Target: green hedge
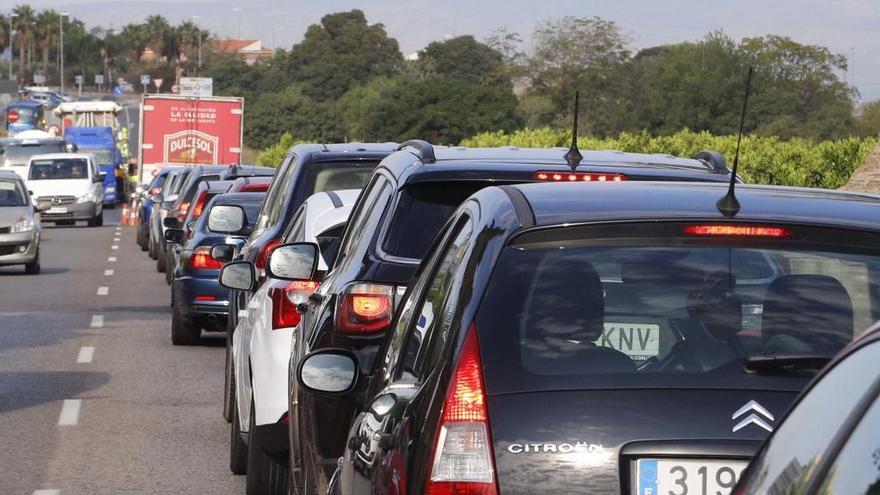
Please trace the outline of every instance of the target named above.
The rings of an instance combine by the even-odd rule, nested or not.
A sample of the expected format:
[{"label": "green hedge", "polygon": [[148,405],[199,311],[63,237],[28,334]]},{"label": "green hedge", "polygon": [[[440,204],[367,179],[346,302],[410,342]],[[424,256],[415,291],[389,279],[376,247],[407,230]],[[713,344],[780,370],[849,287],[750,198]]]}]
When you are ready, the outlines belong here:
[{"label": "green hedge", "polygon": [[[744,136],[742,143],[739,174],[749,183],[771,184],[826,188],[838,188],[845,184],[854,171],[862,164],[878,142],[878,138],[850,138],[831,141],[813,142],[799,139],[783,140],[772,137],[751,136]],[[616,138],[601,139],[590,137],[580,137],[579,142],[580,149],[613,150],[647,153],[665,153],[678,156],[691,156],[704,149],[716,150],[732,161],[736,144],[736,136],[715,136],[705,132],[694,132],[686,130],[672,135],[652,136],[646,133],[624,133]],[[508,145],[522,147],[541,147],[568,146],[570,142],[570,133],[547,128],[519,130],[509,134],[502,132],[486,132],[461,141],[461,145],[471,147],[491,147]]]}]

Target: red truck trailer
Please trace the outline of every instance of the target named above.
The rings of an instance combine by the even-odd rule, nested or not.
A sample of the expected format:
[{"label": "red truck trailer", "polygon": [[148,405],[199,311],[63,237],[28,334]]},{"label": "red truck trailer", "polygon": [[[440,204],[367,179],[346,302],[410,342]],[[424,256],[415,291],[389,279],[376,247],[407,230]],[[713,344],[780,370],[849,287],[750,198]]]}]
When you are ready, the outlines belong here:
[{"label": "red truck trailer", "polygon": [[243,99],[239,97],[197,97],[161,94],[149,94],[142,97],[139,132],[140,136],[138,183],[150,182],[155,171],[164,166],[189,166],[205,164],[240,164],[241,158],[243,123]]}]

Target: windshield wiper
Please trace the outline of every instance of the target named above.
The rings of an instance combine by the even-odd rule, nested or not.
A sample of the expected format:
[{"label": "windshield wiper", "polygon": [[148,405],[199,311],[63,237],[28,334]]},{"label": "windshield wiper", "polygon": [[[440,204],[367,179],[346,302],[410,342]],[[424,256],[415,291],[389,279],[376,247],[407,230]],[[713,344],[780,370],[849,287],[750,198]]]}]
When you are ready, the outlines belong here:
[{"label": "windshield wiper", "polygon": [[743,366],[746,372],[758,374],[783,374],[801,376],[812,376],[819,372],[833,357],[832,355],[820,354],[790,353],[770,353],[762,355],[754,355],[746,358]]}]

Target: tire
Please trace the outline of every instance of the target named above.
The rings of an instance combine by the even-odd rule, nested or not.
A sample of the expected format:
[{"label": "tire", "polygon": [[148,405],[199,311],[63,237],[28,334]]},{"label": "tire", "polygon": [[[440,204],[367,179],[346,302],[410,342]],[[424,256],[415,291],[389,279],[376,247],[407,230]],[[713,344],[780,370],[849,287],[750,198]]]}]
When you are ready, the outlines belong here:
[{"label": "tire", "polygon": [[194,346],[200,344],[200,329],[192,319],[184,317],[172,302],[172,313],[171,336],[172,343],[177,346]]},{"label": "tire", "polygon": [[[248,460],[248,447],[243,440],[237,411],[233,411],[230,432],[230,469],[233,474],[240,475],[247,474]],[[234,394],[231,400],[235,401]]]},{"label": "tire", "polygon": [[161,247],[157,246],[156,253],[156,268],[159,273],[165,273],[167,268],[166,263],[166,249]]},{"label": "tire", "polygon": [[97,227],[102,227],[104,223],[103,211],[103,207],[102,210],[97,216],[95,220],[95,223]]},{"label": "tire", "polygon": [[227,422],[232,422],[233,418],[235,405],[234,390],[234,378],[229,345],[227,344],[226,349],[224,383],[223,416]]},{"label": "tire", "polygon": [[147,230],[142,226],[138,226],[138,243],[142,251],[147,251],[149,247],[147,237]]},{"label": "tire", "polygon": [[97,216],[87,220],[87,226],[91,228],[92,227],[96,227],[97,225]]},{"label": "tire", "polygon": [[166,284],[170,286],[172,283],[172,279],[174,268],[172,261],[172,255],[171,251],[166,249],[165,265],[166,267],[165,272],[164,270]]},{"label": "tire", "polygon": [[252,402],[251,407],[248,449],[246,495],[288,495],[289,491],[290,476],[288,461],[278,462],[265,452],[259,444],[255,435],[255,426],[254,411],[255,407]]},{"label": "tire", "polygon": [[41,269],[39,252],[38,250],[36,258],[30,263],[25,264],[25,273],[29,275],[36,275],[40,273]]}]

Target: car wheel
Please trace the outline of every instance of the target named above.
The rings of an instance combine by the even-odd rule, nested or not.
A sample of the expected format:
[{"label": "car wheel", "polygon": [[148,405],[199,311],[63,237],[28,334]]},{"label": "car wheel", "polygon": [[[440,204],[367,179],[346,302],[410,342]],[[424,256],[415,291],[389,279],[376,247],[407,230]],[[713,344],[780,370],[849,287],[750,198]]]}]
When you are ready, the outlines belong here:
[{"label": "car wheel", "polygon": [[266,453],[260,445],[255,434],[255,425],[254,412],[255,406],[251,404],[249,435],[246,490],[247,495],[287,495],[289,491],[290,474],[287,461],[279,462]]},{"label": "car wheel", "polygon": [[152,236],[148,234],[147,240],[148,244],[148,254],[150,258],[155,260],[157,256],[156,250],[157,248],[156,244],[153,240]]},{"label": "car wheel", "polygon": [[173,270],[174,272],[173,255],[170,250],[166,250],[165,264],[166,268],[165,273],[165,278],[166,284],[171,285],[173,280]]},{"label": "car wheel", "polygon": [[159,273],[166,273],[166,255],[165,251],[161,246],[157,246],[156,261],[156,268]]},{"label": "car wheel", "polygon": [[184,317],[172,301],[172,309],[171,340],[174,345],[183,346],[193,346],[200,344],[200,328],[193,323],[192,319]]},{"label": "car wheel", "polygon": [[[247,473],[248,461],[248,447],[243,440],[240,426],[240,422],[237,411],[233,410],[232,415],[232,423],[230,431],[230,469],[233,474],[239,475],[243,475]],[[234,395],[232,396],[233,404],[235,399]]]},{"label": "car wheel", "polygon": [[226,348],[225,367],[223,411],[223,417],[227,422],[231,422],[234,414],[235,403],[234,402],[234,378],[229,345],[227,344]]},{"label": "car wheel", "polygon": [[41,269],[39,254],[39,250],[34,260],[30,263],[25,264],[25,273],[29,275],[36,275],[40,273]]},{"label": "car wheel", "polygon": [[96,216],[95,221],[95,226],[99,227],[103,226],[103,219],[104,221],[103,212],[103,208],[102,211]]},{"label": "car wheel", "polygon": [[139,226],[138,229],[139,234],[138,239],[138,243],[142,251],[147,251],[148,249],[147,232],[144,226]]}]

